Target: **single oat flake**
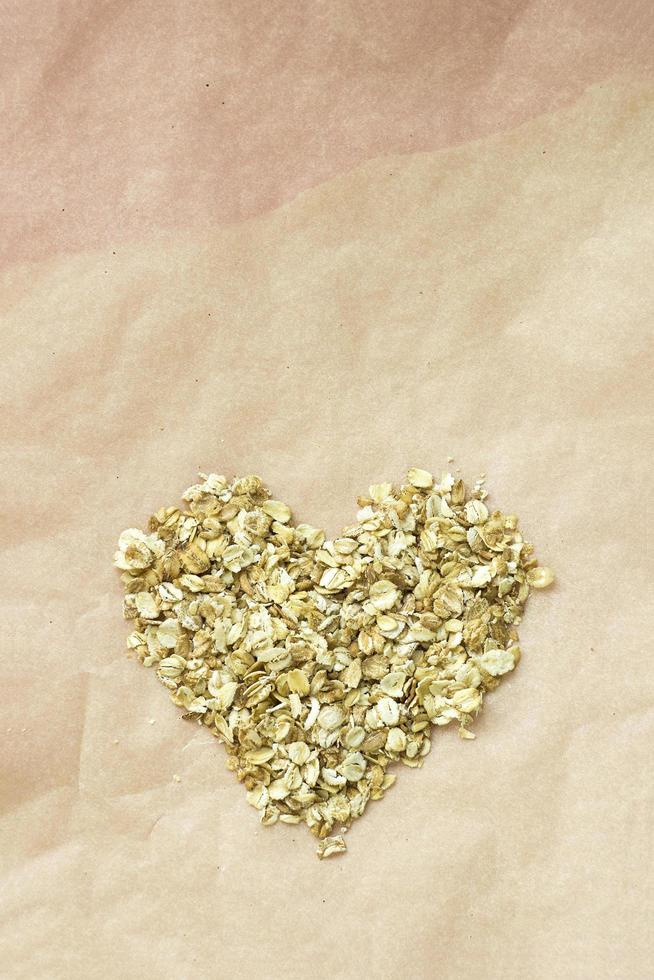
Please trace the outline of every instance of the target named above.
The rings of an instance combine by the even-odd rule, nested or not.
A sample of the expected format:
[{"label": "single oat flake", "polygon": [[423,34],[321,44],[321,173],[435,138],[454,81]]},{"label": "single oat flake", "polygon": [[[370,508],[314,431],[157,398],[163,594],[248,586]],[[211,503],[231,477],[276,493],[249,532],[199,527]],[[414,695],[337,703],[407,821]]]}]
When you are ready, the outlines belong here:
[{"label": "single oat flake", "polygon": [[463,739],[475,738],[469,726],[481,708],[485,692],[493,690],[521,659],[517,629],[530,589],[551,585],[553,572],[539,566],[517,528],[517,518],[489,510],[482,479],[471,489],[449,472],[437,482],[429,471],[411,468],[406,485],[374,484],[358,502],[357,520],[332,541],[311,524],[292,525],[290,507],[272,498],[257,475],[231,481],[213,473],[185,492],[186,509],[162,508],[150,520],[147,532],[132,528],[121,533],[115,558],[125,590],[124,615],[135,622],[127,646],[145,666],[153,667],[175,704],[226,745],[229,767],[243,784],[263,824],[304,822],[318,839],[320,859],[346,850],[341,832],[363,813],[369,801],[380,799],[395,780],[391,762],[418,769],[431,748],[431,728],[456,722]]}]

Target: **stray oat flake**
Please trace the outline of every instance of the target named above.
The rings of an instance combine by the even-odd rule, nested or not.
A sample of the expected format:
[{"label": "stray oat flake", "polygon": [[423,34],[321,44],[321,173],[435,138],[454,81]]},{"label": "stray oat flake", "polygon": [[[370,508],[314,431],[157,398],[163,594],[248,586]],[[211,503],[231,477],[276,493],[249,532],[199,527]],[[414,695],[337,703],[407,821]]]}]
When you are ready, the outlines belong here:
[{"label": "stray oat flake", "polygon": [[375,484],[358,501],[357,521],[332,540],[310,524],[292,525],[290,507],[272,498],[257,475],[232,480],[211,473],[185,492],[186,509],[170,506],[152,515],[147,532],[132,528],[121,533],[115,558],[125,590],[124,615],[135,624],[127,646],[144,665],[154,669],[176,705],[225,744],[229,763],[264,825],[305,823],[317,838],[320,859],[344,852],[347,847],[341,833],[395,782],[391,762],[418,769],[430,750],[432,729],[455,722],[463,739],[475,738],[469,728],[485,697],[521,660],[517,629],[529,592],[552,584],[553,572],[537,565],[532,547],[523,540],[516,517],[489,510],[482,479],[471,490],[449,471],[437,482],[429,471],[411,468],[405,485]]}]

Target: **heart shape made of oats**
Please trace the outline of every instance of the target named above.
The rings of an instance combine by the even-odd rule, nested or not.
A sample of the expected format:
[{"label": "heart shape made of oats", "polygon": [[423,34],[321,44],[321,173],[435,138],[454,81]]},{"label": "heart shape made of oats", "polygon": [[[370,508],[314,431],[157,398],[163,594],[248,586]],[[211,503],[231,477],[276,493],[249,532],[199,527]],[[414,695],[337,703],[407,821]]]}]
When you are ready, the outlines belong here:
[{"label": "heart shape made of oats", "polygon": [[272,498],[257,475],[231,481],[211,473],[183,494],[188,508],[164,507],[150,518],[148,533],[133,528],[122,532],[114,562],[122,572],[125,617],[136,621],[127,645],[144,665],[152,667],[186,717],[194,718],[227,745],[228,766],[246,786],[248,802],[259,811],[262,824],[305,822],[318,840],[320,858],[346,850],[342,830],[363,813],[369,800],[379,800],[396,779],[388,764],[399,761],[415,769],[429,751],[431,728],[457,721],[462,738],[475,738],[468,728],[484,697],[520,661],[517,627],[531,587],[544,588],[554,577],[537,563],[517,528],[517,518],[487,509],[483,480],[468,490],[462,480],[446,472],[438,482],[425,470],[411,468],[405,485],[375,484],[358,501],[357,521],[332,540],[310,524],[292,525],[290,507]]}]

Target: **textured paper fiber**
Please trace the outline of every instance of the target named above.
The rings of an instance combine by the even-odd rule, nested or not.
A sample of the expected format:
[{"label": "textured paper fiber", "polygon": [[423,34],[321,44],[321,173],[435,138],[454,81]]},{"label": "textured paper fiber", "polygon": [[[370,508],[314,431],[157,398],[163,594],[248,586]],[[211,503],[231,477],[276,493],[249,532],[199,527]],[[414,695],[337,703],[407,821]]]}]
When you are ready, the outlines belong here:
[{"label": "textured paper fiber", "polygon": [[[9,52],[3,64],[1,333],[2,337],[2,623],[0,974],[10,979],[137,978],[504,980],[646,980],[652,964],[652,743],[650,506],[654,298],[654,88],[650,64],[654,18],[650,4],[562,3],[26,3],[1,5]],[[199,470],[259,475],[303,519],[335,533],[355,517],[354,497],[374,481],[401,481],[410,464],[441,472],[451,454],[467,480],[487,472],[492,504],[515,514],[558,585],[530,600],[521,631],[522,664],[487,701],[471,743],[439,730],[422,771],[400,770],[397,785],[348,832],[348,855],[320,863],[303,827],[260,828],[215,739],[181,718],[152,674],[126,658],[121,588],[111,562],[118,533],[178,499]]]}]

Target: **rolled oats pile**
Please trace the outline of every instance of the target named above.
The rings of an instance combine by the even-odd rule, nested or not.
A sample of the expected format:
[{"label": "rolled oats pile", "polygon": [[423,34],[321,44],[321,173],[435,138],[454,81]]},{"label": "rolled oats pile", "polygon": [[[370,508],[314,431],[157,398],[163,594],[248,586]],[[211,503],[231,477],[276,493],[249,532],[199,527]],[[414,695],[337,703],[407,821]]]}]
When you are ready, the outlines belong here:
[{"label": "rolled oats pile", "polygon": [[517,627],[531,588],[545,588],[554,580],[551,570],[539,566],[517,528],[517,518],[487,509],[483,480],[471,489],[449,472],[437,482],[428,471],[412,468],[399,490],[388,483],[374,484],[358,502],[357,522],[332,541],[310,524],[292,525],[289,506],[272,498],[257,475],[231,481],[213,473],[185,492],[186,509],[164,507],[150,519],[148,533],[133,528],[122,532],[115,558],[125,590],[124,614],[135,623],[127,645],[145,666],[153,667],[175,704],[227,745],[228,765],[247,789],[247,799],[264,824],[304,822],[319,840],[317,854],[322,858],[345,851],[343,830],[395,782],[391,762],[419,768],[430,749],[432,728],[456,722],[462,738],[474,738],[469,726],[490,691],[520,660]]}]

